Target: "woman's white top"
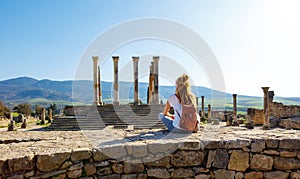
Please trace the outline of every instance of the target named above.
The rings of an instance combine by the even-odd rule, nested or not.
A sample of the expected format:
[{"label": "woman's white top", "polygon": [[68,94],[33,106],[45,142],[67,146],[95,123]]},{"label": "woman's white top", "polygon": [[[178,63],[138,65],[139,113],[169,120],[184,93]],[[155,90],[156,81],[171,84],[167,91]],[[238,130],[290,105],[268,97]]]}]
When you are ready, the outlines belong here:
[{"label": "woman's white top", "polygon": [[173,126],[177,128],[182,129],[179,127],[179,123],[180,117],[182,114],[182,106],[179,101],[179,100],[175,94],[171,95],[168,99],[168,101],[171,107],[173,107],[174,111],[174,117]]},{"label": "woman's white top", "polygon": [[[173,107],[174,111],[174,117],[173,126],[179,129],[183,129],[179,127],[179,121],[181,117],[179,116],[182,116],[182,106],[180,102],[179,101],[179,100],[175,94],[171,95],[168,99],[168,101],[171,107]],[[200,125],[200,117],[201,116],[197,115],[197,119]],[[200,126],[199,124],[198,126]]]}]

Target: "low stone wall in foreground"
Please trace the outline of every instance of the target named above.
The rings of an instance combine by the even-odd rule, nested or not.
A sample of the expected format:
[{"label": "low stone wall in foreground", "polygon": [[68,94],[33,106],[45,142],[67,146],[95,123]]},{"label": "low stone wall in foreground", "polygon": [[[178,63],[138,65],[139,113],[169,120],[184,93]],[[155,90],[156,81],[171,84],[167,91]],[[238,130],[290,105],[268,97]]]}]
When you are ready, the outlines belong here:
[{"label": "low stone wall in foreground", "polygon": [[[264,178],[269,179],[300,178],[300,140],[296,139],[253,139],[231,140],[218,140],[209,141],[192,141],[180,143],[150,143],[143,145],[114,145],[100,149],[84,148],[78,148],[71,151],[56,150],[59,152],[47,152],[22,156],[17,155],[11,159],[0,159],[0,178],[81,178],[79,177],[87,178],[132,179],[155,178],[191,178],[206,179],[210,178],[225,179],[243,178],[247,179]],[[161,158],[156,161],[151,160],[154,158]]]}]

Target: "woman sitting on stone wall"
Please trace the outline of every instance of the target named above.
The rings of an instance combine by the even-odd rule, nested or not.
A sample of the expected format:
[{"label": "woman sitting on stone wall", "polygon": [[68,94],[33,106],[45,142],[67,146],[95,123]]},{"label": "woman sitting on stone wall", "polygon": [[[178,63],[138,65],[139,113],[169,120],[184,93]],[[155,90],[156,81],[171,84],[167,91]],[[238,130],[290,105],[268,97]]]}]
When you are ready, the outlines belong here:
[{"label": "woman sitting on stone wall", "polygon": [[[171,95],[168,99],[163,112],[159,114],[159,118],[165,125],[168,129],[169,131],[181,133],[182,132],[197,132],[200,122],[200,117],[197,112],[197,106],[195,100],[195,96],[191,91],[190,86],[189,79],[188,75],[184,74],[183,73],[176,81],[176,90],[175,94]],[[169,111],[172,106],[174,110],[174,114],[170,114]]]}]

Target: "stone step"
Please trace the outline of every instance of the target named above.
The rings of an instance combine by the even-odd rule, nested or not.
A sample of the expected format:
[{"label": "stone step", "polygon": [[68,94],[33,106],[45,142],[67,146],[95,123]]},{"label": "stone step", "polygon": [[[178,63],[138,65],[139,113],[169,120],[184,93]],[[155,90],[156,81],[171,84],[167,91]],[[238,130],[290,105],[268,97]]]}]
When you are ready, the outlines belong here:
[{"label": "stone step", "polygon": [[163,105],[152,105],[154,106],[145,105],[133,106],[125,105],[115,106],[109,105],[107,106],[98,106],[100,107],[92,106],[84,106],[74,107],[75,115],[77,116],[68,116],[55,118],[49,128],[53,130],[79,130],[80,128],[87,129],[96,129],[103,128],[109,125],[112,125],[116,128],[125,128],[129,125],[133,125],[137,128],[164,128],[164,124],[157,119],[157,115],[163,110]]}]

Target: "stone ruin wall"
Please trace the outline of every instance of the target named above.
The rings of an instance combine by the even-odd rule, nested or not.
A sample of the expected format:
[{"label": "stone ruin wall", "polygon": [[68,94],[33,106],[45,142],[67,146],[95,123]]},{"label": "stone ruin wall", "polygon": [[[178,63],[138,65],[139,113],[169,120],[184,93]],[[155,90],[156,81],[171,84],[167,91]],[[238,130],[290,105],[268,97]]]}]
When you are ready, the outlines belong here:
[{"label": "stone ruin wall", "polygon": [[[300,117],[300,106],[292,105],[285,105],[282,103],[277,102],[269,101],[269,115],[271,120],[283,119],[296,117]],[[248,115],[250,115],[252,116],[252,120],[255,125],[262,125],[264,122],[264,111],[261,109],[259,109],[249,108],[254,111],[250,112],[248,110]]]},{"label": "stone ruin wall", "polygon": [[[70,151],[58,150],[61,152],[51,153],[31,153],[26,156],[22,156],[14,155],[14,158],[0,159],[0,178],[6,178],[10,179],[17,178],[78,178],[82,177],[89,178],[131,179],[158,178],[186,178],[207,179],[211,178],[222,179],[243,179],[263,178],[267,179],[280,178],[282,179],[289,178],[293,179],[300,178],[300,139],[242,139],[240,140],[191,141],[183,143],[167,143],[140,145],[121,145],[111,146],[101,149],[80,148]],[[174,146],[179,149],[163,158],[153,162],[144,162],[148,159],[154,156],[161,156]],[[114,153],[119,160],[108,157],[100,151],[119,151]],[[134,158],[137,163],[121,162],[129,157]]]}]

